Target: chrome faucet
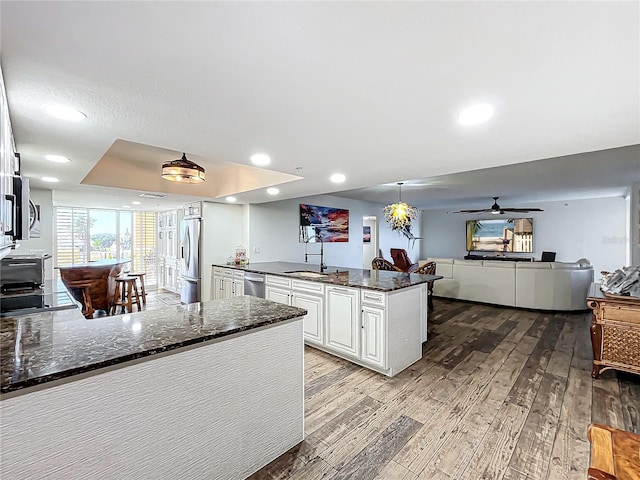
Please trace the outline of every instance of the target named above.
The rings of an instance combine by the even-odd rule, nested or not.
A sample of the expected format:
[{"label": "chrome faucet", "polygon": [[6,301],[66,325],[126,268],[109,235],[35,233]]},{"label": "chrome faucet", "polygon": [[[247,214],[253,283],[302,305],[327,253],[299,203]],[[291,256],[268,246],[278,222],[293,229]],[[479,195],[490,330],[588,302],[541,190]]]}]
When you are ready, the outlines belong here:
[{"label": "chrome faucet", "polygon": [[[308,263],[308,256],[312,256],[319,255],[320,257],[320,271],[322,272],[328,267],[324,263],[324,243],[320,235],[317,234],[311,237],[310,237],[305,240],[305,263]],[[313,254],[309,254],[307,251],[309,241],[314,238],[316,238],[320,241],[321,245],[320,253]]]}]

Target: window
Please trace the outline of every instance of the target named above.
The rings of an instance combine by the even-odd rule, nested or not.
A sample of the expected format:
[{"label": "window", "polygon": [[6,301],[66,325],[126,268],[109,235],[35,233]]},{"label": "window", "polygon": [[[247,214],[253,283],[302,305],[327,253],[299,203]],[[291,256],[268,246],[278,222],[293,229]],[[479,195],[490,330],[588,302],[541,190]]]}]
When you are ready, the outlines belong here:
[{"label": "window", "polygon": [[157,285],[156,244],[156,212],[124,211],[101,209],[92,209],[72,207],[54,207],[54,229],[56,233],[54,243],[55,265],[71,265],[96,260],[118,258],[132,258],[131,270],[147,274],[145,280],[146,287]]}]

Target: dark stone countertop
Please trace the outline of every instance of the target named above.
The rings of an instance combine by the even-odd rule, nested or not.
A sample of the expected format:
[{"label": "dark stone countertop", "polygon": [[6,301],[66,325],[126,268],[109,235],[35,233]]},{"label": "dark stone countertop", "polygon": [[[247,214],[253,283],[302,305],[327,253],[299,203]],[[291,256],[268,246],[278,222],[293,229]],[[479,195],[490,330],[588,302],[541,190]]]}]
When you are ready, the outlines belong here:
[{"label": "dark stone countertop", "polygon": [[195,344],[295,318],[307,314],[306,310],[276,303],[255,297],[244,296],[225,300],[219,300],[169,307],[162,309],[86,320],[78,310],[53,311],[0,319],[0,358],[1,394],[102,368],[135,359],[150,356],[181,347]]},{"label": "dark stone countertop", "polygon": [[320,277],[304,277],[287,272],[298,271],[307,271],[321,273],[318,264],[283,262],[265,262],[263,263],[255,263],[242,267],[233,265],[213,264],[214,267],[232,268],[249,272],[271,274],[300,280],[323,283],[332,285],[367,289],[388,292],[414,286],[443,278],[438,275],[422,275],[391,271],[359,269],[330,266],[323,272],[327,275]]}]

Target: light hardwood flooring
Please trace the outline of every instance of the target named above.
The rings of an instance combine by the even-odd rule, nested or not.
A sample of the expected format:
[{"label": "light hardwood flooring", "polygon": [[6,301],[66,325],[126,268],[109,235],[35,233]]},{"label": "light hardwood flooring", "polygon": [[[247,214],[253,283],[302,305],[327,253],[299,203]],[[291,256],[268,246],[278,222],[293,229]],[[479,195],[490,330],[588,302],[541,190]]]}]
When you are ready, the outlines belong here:
[{"label": "light hardwood flooring", "polygon": [[305,441],[254,474],[249,479],[321,479],[390,480],[437,479],[456,480],[501,479],[510,480],[585,479],[589,459],[589,445],[585,432],[590,422],[599,422],[640,434],[640,377],[607,371],[597,381],[590,377],[592,356],[589,335],[590,314],[544,313],[437,299],[430,319],[430,337],[423,347],[423,358],[394,378],[386,377],[309,347],[305,348]]}]

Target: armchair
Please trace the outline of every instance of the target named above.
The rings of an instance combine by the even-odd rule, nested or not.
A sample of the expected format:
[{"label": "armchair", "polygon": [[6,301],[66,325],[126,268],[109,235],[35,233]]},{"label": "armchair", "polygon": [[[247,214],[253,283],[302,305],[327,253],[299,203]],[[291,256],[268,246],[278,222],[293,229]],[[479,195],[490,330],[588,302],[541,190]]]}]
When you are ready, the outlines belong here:
[{"label": "armchair", "polygon": [[402,271],[411,273],[418,268],[419,264],[411,262],[405,249],[401,249],[391,248],[390,251],[393,263],[398,269]]}]

